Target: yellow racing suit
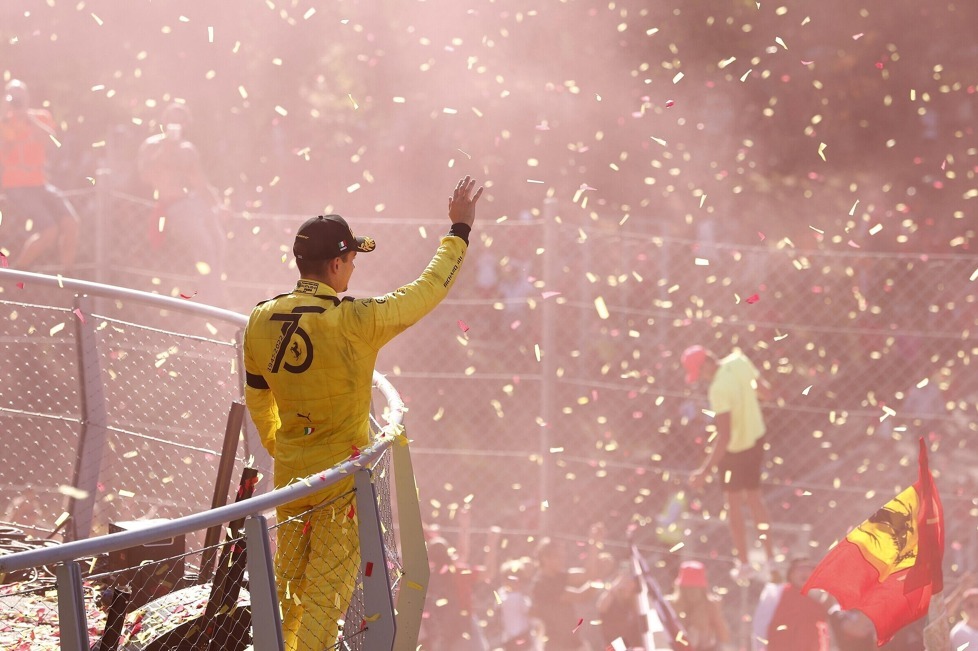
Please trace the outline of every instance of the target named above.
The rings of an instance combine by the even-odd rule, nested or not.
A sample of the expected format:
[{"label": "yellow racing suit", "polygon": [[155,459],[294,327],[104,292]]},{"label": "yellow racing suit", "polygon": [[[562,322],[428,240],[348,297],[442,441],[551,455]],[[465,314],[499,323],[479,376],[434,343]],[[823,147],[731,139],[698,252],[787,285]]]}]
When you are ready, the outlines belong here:
[{"label": "yellow racing suit", "polygon": [[[434,257],[417,280],[383,296],[365,299],[339,298],[331,287],[316,281],[301,278],[292,292],[267,300],[254,308],[244,334],[244,361],[246,373],[246,404],[265,448],[274,459],[274,484],[278,488],[333,466],[369,443],[369,416],[375,360],[381,347],[435,308],[450,290],[465,256],[467,240],[451,235],[443,237]],[[324,649],[336,644],[338,625],[352,597],[360,561],[358,533],[352,509],[352,477],[315,494],[279,508],[275,564],[286,650]],[[306,513],[309,509],[325,502],[325,507]]]}]

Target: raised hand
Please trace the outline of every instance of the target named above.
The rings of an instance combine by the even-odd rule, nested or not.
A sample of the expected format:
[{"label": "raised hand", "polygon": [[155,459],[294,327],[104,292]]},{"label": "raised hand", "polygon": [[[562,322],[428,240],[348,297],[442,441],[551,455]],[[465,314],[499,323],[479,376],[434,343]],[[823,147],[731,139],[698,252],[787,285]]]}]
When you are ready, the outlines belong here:
[{"label": "raised hand", "polygon": [[475,218],[475,206],[484,189],[481,185],[472,196],[471,192],[477,183],[467,175],[458,182],[448,203],[449,217],[452,223],[462,223],[472,226]]}]

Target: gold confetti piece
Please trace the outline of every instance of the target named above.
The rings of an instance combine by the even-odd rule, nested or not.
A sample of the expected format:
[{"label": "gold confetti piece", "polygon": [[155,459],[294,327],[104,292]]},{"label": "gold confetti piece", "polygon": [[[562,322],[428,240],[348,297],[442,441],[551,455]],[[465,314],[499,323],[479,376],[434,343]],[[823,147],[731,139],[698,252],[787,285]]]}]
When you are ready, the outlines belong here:
[{"label": "gold confetti piece", "polygon": [[118,490],[118,495],[121,497],[135,497],[135,493],[131,491],[123,489]]},{"label": "gold confetti piece", "polygon": [[826,162],[826,156],[825,158],[824,152],[827,147],[826,143],[822,142],[819,146],[818,153],[822,160]]},{"label": "gold confetti piece", "polygon": [[824,230],[819,229],[809,224],[809,228],[820,235],[824,235]]},{"label": "gold confetti piece", "polygon": [[849,216],[853,216],[856,208],[859,202],[858,198],[853,205],[849,212]]},{"label": "gold confetti piece", "polygon": [[552,447],[549,449],[550,453],[560,453],[564,451],[564,447]]},{"label": "gold confetti piece", "polygon": [[86,499],[89,495],[88,491],[69,485],[60,485],[58,488],[58,492],[73,499],[78,500]]},{"label": "gold confetti piece", "polygon": [[740,79],[741,82],[745,82],[747,78],[751,73],[753,69],[748,69],[742,76]]},{"label": "gold confetti piece", "polygon": [[545,182],[541,180],[539,180],[527,179],[526,182],[531,183],[538,184],[542,184]]},{"label": "gold confetti piece", "polygon": [[409,588],[420,591],[424,590],[423,586],[413,581],[409,580],[405,582],[405,585]]},{"label": "gold confetti piece", "polygon": [[969,279],[971,281],[978,279],[978,268],[976,268],[974,272],[971,275]]},{"label": "gold confetti piece", "polygon": [[549,507],[549,501],[547,500],[543,500],[540,505],[541,511],[546,511]]},{"label": "gold confetti piece", "polygon": [[348,97],[355,111],[356,110],[360,107],[356,101],[352,96],[352,94],[348,94]]},{"label": "gold confetti piece", "polygon": [[805,388],[802,392],[802,394],[806,396],[809,395],[810,390],[813,388],[813,385],[809,385],[809,386]]},{"label": "gold confetti piece", "polygon": [[248,98],[248,94],[244,86],[243,85],[239,85],[238,87],[238,91],[243,100]]},{"label": "gold confetti piece", "polygon": [[284,117],[288,115],[288,111],[283,107],[279,105],[276,105],[274,109],[276,113]]},{"label": "gold confetti piece", "polygon": [[70,512],[63,512],[58,518],[55,522],[55,528],[59,527],[66,521],[67,521],[70,516]]},{"label": "gold confetti piece", "polygon": [[52,327],[49,332],[49,336],[53,336],[65,328],[65,323],[63,322]]},{"label": "gold confetti piece", "polygon": [[211,269],[210,265],[206,262],[202,261],[198,261],[195,265],[198,273],[205,276],[211,274]]},{"label": "gold confetti piece", "polygon": [[696,257],[698,258],[695,258],[694,262],[696,266],[709,266],[709,263],[710,264],[708,259],[702,258]]},{"label": "gold confetti piece", "polygon": [[354,183],[346,188],[347,193],[352,193],[356,191],[361,187],[360,183]]},{"label": "gold confetti piece", "polygon": [[60,141],[52,134],[49,137],[56,147],[60,148],[62,146]]},{"label": "gold confetti piece", "polygon": [[672,82],[673,84],[677,84],[684,76],[684,73],[680,72],[673,77]]},{"label": "gold confetti piece", "polygon": [[776,43],[781,46],[786,50],[788,49],[781,37],[776,37],[775,40]]},{"label": "gold confetti piece", "polygon": [[883,229],[883,224],[879,223],[874,226],[868,231],[870,235],[875,235]]},{"label": "gold confetti piece", "polygon": [[102,26],[104,24],[101,18],[94,13],[90,14],[98,26]]},{"label": "gold confetti piece", "polygon": [[542,355],[541,350],[539,344],[535,344],[534,347],[534,351],[537,363],[541,361]]},{"label": "gold confetti piece", "polygon": [[214,30],[213,26],[208,26],[208,42],[213,44],[214,40]]},{"label": "gold confetti piece", "polygon": [[310,18],[316,13],[316,9],[312,7],[310,7],[305,13],[303,16],[303,20],[308,20]]},{"label": "gold confetti piece", "polygon": [[717,67],[722,70],[738,59],[732,56],[719,62]]},{"label": "gold confetti piece", "polygon": [[669,549],[670,553],[673,553],[683,548],[684,547],[684,543],[683,542],[679,542],[671,548]]},{"label": "gold confetti piece", "polygon": [[700,199],[700,202],[699,207],[702,208],[704,204],[707,197],[707,195],[705,194],[703,194]]},{"label": "gold confetti piece", "polygon": [[595,298],[594,303],[596,309],[599,317],[603,320],[607,320],[610,316],[609,312],[603,297],[599,296]]}]

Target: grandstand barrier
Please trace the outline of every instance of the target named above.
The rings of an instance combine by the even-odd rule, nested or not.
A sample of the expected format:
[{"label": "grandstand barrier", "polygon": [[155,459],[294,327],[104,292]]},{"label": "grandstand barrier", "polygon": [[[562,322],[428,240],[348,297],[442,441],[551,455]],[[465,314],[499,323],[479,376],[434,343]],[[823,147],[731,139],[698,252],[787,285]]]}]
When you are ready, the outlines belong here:
[{"label": "grandstand barrier", "polygon": [[[345,577],[357,586],[343,621],[340,649],[414,649],[417,642],[429,572],[409,447],[403,426],[404,404],[392,384],[375,372],[375,390],[385,406],[381,417],[372,414],[372,444],[340,464],[295,483],[223,506],[133,526],[116,524],[114,533],[86,537],[96,502],[103,495],[104,459],[121,451],[104,443],[114,427],[99,394],[99,382],[107,380],[99,366],[99,328],[111,318],[99,316],[98,301],[118,307],[118,301],[220,321],[239,328],[247,322],[243,315],[182,300],[84,281],[1,269],[0,284],[28,283],[75,294],[77,366],[81,371],[79,416],[53,414],[53,421],[76,420],[80,430],[72,484],[56,486],[69,502],[63,522],[72,522],[70,542],[55,544],[10,530],[0,531],[4,549],[0,551],[0,648],[90,650],[93,635],[102,635],[95,648],[140,651],[189,648],[230,649],[283,649],[279,593],[272,567],[279,523],[269,524],[274,508],[354,477],[351,490],[308,511],[331,509],[334,519],[344,520],[359,533],[360,559],[358,575]],[[203,567],[205,558],[219,559],[211,585],[197,583],[194,576],[171,575],[174,567]],[[122,591],[140,606],[112,630],[113,598]],[[183,541],[203,540],[202,533],[217,527],[227,532],[225,542],[185,551]],[[193,447],[152,436],[146,446],[163,446],[163,455]],[[7,407],[0,414],[12,420],[42,417]],[[126,552],[140,563],[123,567],[105,561]],[[253,457],[243,462],[245,478],[259,479]],[[285,588],[286,597],[298,600],[299,590]]]}]

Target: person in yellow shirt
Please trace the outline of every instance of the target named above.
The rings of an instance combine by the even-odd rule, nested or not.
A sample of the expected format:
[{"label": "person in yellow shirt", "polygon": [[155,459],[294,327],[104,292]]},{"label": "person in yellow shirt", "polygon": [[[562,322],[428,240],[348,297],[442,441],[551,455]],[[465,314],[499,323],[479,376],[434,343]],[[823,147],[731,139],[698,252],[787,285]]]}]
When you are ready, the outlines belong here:
[{"label": "person in yellow shirt", "polygon": [[[244,359],[246,374],[246,404],[265,447],[274,460],[274,485],[279,488],[337,464],[369,444],[369,416],[375,360],[381,347],[434,309],[452,287],[465,257],[476,206],[483,191],[468,176],[458,182],[447,205],[451,227],[419,279],[383,296],[363,299],[337,296],[347,291],[358,254],[372,252],[376,245],[370,237],[357,237],[340,215],[317,216],[300,225],[293,248],[300,277],[294,290],[256,305],[244,332]],[[354,518],[348,516],[353,502],[352,478],[277,509],[278,528],[275,567],[286,648],[291,651],[329,648],[336,644],[341,619],[350,603],[360,561],[358,534]]]},{"label": "person in yellow shirt", "polygon": [[763,458],[763,439],[766,429],[759,401],[759,392],[766,396],[770,388],[751,361],[739,349],[723,359],[699,345],[687,348],[682,355],[681,362],[686,372],[686,383],[691,384],[701,380],[707,383],[710,408],[715,414],[716,439],[706,460],[690,477],[690,486],[697,490],[702,488],[707,478],[716,469],[721,479],[736,562],[732,574],[735,580],[748,579],[755,573],[749,561],[744,510],[749,508],[756,529],[765,549],[768,567],[775,561],[770,532],[770,517],[760,491],[760,481]]}]

